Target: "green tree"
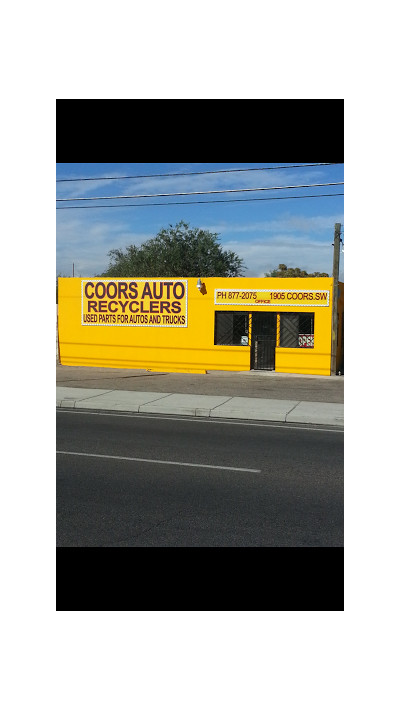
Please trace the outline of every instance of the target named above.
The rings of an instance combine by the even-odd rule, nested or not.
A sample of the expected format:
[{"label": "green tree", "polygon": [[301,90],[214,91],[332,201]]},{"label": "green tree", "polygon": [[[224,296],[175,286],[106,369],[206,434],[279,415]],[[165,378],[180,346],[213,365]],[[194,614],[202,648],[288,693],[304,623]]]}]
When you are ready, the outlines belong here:
[{"label": "green tree", "polygon": [[167,229],[163,228],[155,237],[148,240],[139,247],[132,245],[123,249],[114,249],[109,252],[110,261],[109,268],[100,276],[105,277],[231,277],[243,276],[243,260],[232,251],[224,250],[218,242],[220,235],[198,228],[192,228],[186,223],[182,221],[174,226],[170,225]]},{"label": "green tree", "polygon": [[288,267],[284,264],[279,264],[277,268],[265,274],[265,277],[272,277],[287,278],[298,277],[302,278],[307,277],[328,277],[330,274],[317,272],[309,273],[297,267],[295,268]]}]

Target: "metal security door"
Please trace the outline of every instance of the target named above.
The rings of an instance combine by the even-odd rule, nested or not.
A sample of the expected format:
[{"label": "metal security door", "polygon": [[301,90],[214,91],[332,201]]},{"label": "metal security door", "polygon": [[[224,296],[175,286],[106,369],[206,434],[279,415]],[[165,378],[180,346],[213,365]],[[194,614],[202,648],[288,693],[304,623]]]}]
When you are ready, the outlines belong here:
[{"label": "metal security door", "polygon": [[255,370],[275,370],[275,355],[276,343],[277,317],[277,313],[268,313],[252,312],[251,357],[251,368]]}]

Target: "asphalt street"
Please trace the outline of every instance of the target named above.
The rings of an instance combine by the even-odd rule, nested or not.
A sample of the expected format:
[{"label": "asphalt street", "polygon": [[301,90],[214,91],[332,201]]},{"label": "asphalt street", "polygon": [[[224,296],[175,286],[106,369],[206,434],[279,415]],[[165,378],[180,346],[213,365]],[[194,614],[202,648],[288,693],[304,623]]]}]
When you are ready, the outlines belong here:
[{"label": "asphalt street", "polygon": [[57,415],[57,547],[343,547],[343,431],[332,427],[273,425],[269,423],[225,421],[179,417],[113,414],[58,410]]}]

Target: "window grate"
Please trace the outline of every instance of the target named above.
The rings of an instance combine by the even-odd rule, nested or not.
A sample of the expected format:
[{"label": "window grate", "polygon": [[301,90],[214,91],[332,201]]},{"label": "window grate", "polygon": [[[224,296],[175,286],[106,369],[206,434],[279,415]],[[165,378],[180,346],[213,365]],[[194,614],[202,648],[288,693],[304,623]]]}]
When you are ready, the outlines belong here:
[{"label": "window grate", "polygon": [[246,345],[244,337],[248,337],[249,329],[249,318],[248,313],[234,312],[215,312],[215,327],[214,344],[217,345],[236,345],[235,346]]},{"label": "window grate", "polygon": [[314,313],[303,314],[297,313],[282,313],[280,317],[280,348],[314,348]]}]

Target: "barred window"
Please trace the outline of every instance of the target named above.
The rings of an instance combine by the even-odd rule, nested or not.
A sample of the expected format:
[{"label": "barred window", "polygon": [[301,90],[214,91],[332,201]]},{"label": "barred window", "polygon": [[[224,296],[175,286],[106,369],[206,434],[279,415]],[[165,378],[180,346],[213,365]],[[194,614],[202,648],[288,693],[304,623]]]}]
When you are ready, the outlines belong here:
[{"label": "barred window", "polygon": [[241,312],[215,312],[215,328],[214,345],[230,345],[239,346],[248,344],[249,324],[249,314]]},{"label": "barred window", "polygon": [[280,316],[280,347],[285,348],[296,348],[300,347],[307,348],[314,348],[314,313],[282,313]]}]

